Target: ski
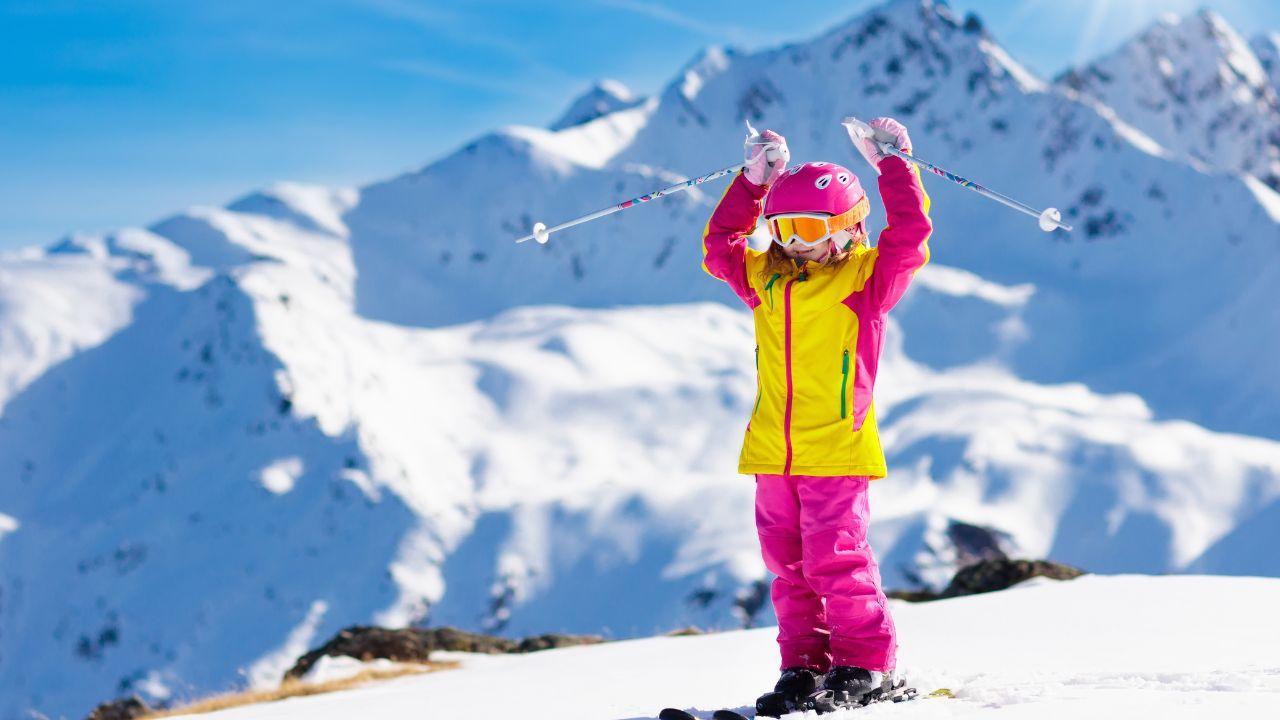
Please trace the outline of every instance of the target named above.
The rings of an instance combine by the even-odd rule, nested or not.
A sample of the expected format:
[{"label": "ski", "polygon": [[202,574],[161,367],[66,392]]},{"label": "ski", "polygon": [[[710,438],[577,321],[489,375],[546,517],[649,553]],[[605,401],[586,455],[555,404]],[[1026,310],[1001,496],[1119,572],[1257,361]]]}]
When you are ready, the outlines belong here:
[{"label": "ski", "polygon": [[[673,708],[665,708],[659,714],[659,720],[698,720],[696,717],[687,712]],[[712,716],[713,720],[751,720],[738,712],[725,709],[721,709],[714,712]]]},{"label": "ski", "polygon": [[882,702],[903,702],[913,700],[919,695],[916,688],[907,686],[905,680],[900,680],[890,687],[878,687],[872,690],[862,697],[848,702],[841,702],[831,695],[830,691],[812,696],[805,704],[805,710],[813,710],[821,714],[849,708],[861,707]]},{"label": "ski", "polygon": [[[899,682],[891,689],[877,689],[868,694],[863,700],[845,707],[837,707],[830,709],[818,709],[810,705],[796,711],[815,710],[820,714],[833,711],[866,706],[876,703],[890,702],[895,703],[908,702],[922,698],[955,698],[954,692],[946,688],[939,688],[922,697],[916,687],[908,687],[904,680]],[[698,720],[697,717],[683,710],[672,708],[665,708],[659,714],[659,720]],[[712,713],[712,720],[752,720],[751,718],[733,710],[721,709]],[[756,713],[756,719],[776,716]]]}]

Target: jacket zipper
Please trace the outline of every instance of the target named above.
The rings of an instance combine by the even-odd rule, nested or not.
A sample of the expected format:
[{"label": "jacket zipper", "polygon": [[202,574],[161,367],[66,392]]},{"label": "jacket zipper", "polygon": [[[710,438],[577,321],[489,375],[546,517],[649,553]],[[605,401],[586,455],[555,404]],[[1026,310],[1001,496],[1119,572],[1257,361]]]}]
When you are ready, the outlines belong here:
[{"label": "jacket zipper", "polygon": [[[786,454],[783,476],[789,476],[793,459],[793,451],[791,435],[791,426],[793,399],[792,360],[791,294],[793,286],[797,278],[787,280],[784,291],[784,346],[786,389],[786,399],[784,417],[784,435]],[[800,278],[804,277],[803,273]]]},{"label": "jacket zipper", "polygon": [[840,404],[840,415],[843,420],[847,417],[847,386],[849,367],[849,352],[847,348],[843,351],[842,368],[842,374]]},{"label": "jacket zipper", "polygon": [[762,399],[762,384],[760,379],[759,358],[759,346],[757,345],[755,349],[755,366],[757,378],[757,396],[752,414],[755,415],[758,411],[759,406]]}]

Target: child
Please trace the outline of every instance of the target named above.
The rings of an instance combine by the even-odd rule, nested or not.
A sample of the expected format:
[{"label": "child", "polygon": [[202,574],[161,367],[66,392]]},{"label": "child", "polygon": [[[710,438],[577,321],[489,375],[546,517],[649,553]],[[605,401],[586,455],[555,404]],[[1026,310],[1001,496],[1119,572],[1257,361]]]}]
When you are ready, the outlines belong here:
[{"label": "child", "polygon": [[[771,592],[778,623],[782,673],[774,691],[759,698],[756,714],[775,717],[807,706],[825,712],[862,701],[868,694],[891,686],[896,646],[895,632],[868,539],[868,481],[887,475],[877,431],[872,393],[883,337],[885,317],[928,257],[929,203],[916,169],[897,157],[883,155],[872,141],[854,143],[876,171],[888,222],[875,248],[866,247],[865,219],[871,208],[858,180],[846,167],[818,161],[784,169],[789,155],[784,137],[770,131],[748,137],[746,166],[728,188],[708,222],[703,238],[704,270],[728,284],[754,314],[758,390],[740,456],[739,472],[756,476],[756,521],[765,565],[776,575]],[[877,136],[910,153],[906,128],[890,118],[872,120]],[[773,240],[767,252],[757,253],[746,245],[762,210]]]}]

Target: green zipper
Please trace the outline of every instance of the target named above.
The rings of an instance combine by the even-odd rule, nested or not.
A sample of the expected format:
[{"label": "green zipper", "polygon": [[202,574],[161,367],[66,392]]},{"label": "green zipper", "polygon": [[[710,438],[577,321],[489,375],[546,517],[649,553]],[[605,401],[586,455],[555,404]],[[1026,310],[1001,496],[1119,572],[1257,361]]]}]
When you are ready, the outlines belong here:
[{"label": "green zipper", "polygon": [[772,296],[772,288],[776,281],[781,277],[781,273],[775,273],[766,284],[764,289],[768,295],[769,305],[771,311],[774,307]]},{"label": "green zipper", "polygon": [[757,413],[762,397],[762,385],[760,381],[759,364],[759,347],[756,345],[755,352],[755,364],[757,376],[757,397],[753,411],[753,415]]},{"label": "green zipper", "polygon": [[840,400],[841,416],[842,420],[847,417],[847,404],[846,397],[849,363],[849,352],[846,348],[843,353],[842,368],[841,396]]}]

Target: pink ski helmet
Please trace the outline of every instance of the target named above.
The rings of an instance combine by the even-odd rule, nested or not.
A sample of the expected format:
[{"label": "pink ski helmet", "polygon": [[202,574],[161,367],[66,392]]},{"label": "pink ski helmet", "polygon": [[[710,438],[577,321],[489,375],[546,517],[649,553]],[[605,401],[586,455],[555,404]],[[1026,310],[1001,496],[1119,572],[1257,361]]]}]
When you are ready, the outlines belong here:
[{"label": "pink ski helmet", "polygon": [[788,169],[771,185],[765,200],[764,217],[794,213],[820,213],[832,216],[838,216],[850,213],[851,220],[846,227],[851,227],[863,221],[869,213],[869,201],[857,177],[845,167],[830,162],[808,162]]}]

